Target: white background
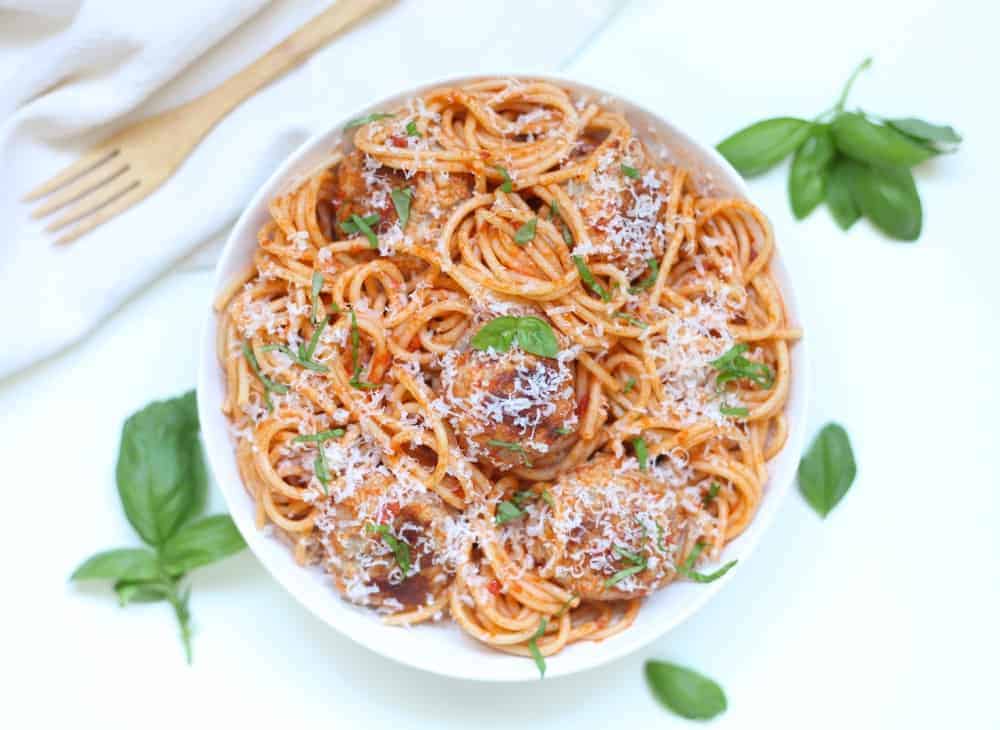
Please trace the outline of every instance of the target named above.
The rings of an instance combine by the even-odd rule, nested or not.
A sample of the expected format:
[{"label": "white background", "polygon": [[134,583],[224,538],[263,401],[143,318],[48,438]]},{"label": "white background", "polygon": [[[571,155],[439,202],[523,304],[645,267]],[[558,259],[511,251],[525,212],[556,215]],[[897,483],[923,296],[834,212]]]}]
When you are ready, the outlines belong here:
[{"label": "white background", "polygon": [[[811,431],[833,418],[851,433],[859,468],[858,481],[837,510],[823,522],[793,492],[756,552],[712,603],[678,629],[630,657],[576,676],[520,685],[467,684],[410,670],[362,649],[300,609],[247,553],[195,573],[192,606],[196,624],[193,667],[185,666],[169,609],[161,604],[119,610],[108,589],[71,587],[66,578],[78,562],[99,549],[137,542],[120,511],[112,479],[121,421],[150,400],[193,387],[200,315],[210,294],[212,249],[155,284],[75,348],[0,384],[0,425],[6,517],[0,539],[4,570],[3,633],[5,726],[176,727],[191,725],[369,728],[683,727],[652,700],[641,677],[645,658],[665,658],[696,667],[724,685],[731,706],[717,727],[997,727],[995,657],[1000,654],[997,471],[998,363],[998,167],[995,11],[979,11],[980,3],[858,2],[661,3],[631,0],[595,38],[559,39],[558,13],[542,13],[558,53],[508,59],[512,67],[531,57],[540,71],[560,66],[585,82],[613,86],[708,144],[762,116],[815,114],[830,105],[851,67],[870,53],[876,64],[857,84],[851,102],[885,115],[915,115],[952,124],[966,136],[959,153],[923,164],[916,173],[925,208],[924,234],[916,245],[890,242],[862,222],[845,236],[822,209],[798,225],[787,208],[784,168],[751,183],[752,193],[774,223],[783,255],[795,279],[814,358]],[[436,35],[434,19],[448,12],[443,3],[430,3],[422,32],[443,73],[482,69],[481,62],[448,56],[449,38]],[[495,30],[515,54],[517,35]],[[506,4],[530,19],[534,4]]]}]

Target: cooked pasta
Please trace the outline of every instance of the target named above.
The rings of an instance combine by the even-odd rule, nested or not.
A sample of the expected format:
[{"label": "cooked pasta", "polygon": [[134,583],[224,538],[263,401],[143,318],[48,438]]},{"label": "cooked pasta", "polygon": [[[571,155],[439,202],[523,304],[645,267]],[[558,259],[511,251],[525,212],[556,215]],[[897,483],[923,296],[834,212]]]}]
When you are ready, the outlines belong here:
[{"label": "cooked pasta", "polygon": [[623,115],[550,82],[493,79],[429,91],[404,105],[357,121],[324,164],[273,200],[252,263],[218,298],[218,349],[239,470],[264,526],[286,541],[300,564],[322,566],[343,598],[376,610],[392,625],[451,618],[471,637],[502,651],[541,659],[573,642],[606,638],[631,625],[644,597],[677,579],[712,580],[726,570],[700,573],[752,520],[768,480],[767,462],[781,450],[788,431],[784,411],[791,375],[789,346],[800,334],[787,323],[782,295],[770,271],[775,245],[767,219],[746,199],[718,196],[635,134]]}]

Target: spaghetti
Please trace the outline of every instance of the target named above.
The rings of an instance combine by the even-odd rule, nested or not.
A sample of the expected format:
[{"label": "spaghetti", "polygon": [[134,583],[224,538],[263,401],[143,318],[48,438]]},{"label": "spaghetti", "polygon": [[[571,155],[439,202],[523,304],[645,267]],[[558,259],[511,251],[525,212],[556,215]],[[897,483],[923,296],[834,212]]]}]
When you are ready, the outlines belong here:
[{"label": "spaghetti", "polygon": [[377,609],[390,624],[411,624],[450,616],[470,636],[502,651],[541,659],[575,641],[603,639],[630,626],[644,596],[679,578],[712,580],[695,568],[712,559],[751,522],[767,480],[767,462],[781,450],[787,434],[784,406],[790,386],[789,344],[800,335],[787,324],[782,297],[769,269],[775,246],[766,218],[746,200],[711,196],[690,175],[639,141],[623,116],[549,82],[493,79],[429,91],[401,108],[358,121],[351,143],[273,201],[251,266],[219,295],[218,351],[228,387],[223,409],[231,421],[241,478],[257,506],[259,520],[289,544],[299,564],[322,564],[345,599]]}]

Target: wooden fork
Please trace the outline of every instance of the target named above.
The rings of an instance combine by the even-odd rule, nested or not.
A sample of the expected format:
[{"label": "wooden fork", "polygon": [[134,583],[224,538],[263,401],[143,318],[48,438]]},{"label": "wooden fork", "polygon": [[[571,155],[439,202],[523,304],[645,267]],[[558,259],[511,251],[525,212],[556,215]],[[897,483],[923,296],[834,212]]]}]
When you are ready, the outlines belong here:
[{"label": "wooden fork", "polygon": [[67,229],[55,242],[62,244],[70,242],[115,217],[150,194],[169,178],[205,135],[233,108],[267,84],[297,65],[340,32],[370,13],[388,0],[341,0],[316,16],[263,56],[212,90],[190,102],[129,126],[96,146],[67,168],[26,195],[24,202],[46,198],[31,214],[36,219],[57,211],[61,214],[45,226],[46,232]]}]

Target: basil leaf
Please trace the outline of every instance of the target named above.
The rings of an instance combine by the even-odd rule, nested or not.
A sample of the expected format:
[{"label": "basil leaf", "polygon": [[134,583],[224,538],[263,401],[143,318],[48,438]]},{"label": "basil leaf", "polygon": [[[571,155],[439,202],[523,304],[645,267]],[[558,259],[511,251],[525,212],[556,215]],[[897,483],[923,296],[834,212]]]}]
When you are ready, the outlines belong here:
[{"label": "basil leaf", "polygon": [[922,206],[912,175],[906,167],[883,167],[861,166],[853,179],[852,195],[862,213],[878,227],[893,238],[904,241],[914,241],[920,236],[922,225]]},{"label": "basil leaf", "polygon": [[621,163],[621,172],[626,176],[633,179],[640,179],[641,175],[638,169]]},{"label": "basil leaf", "polygon": [[886,119],[885,123],[896,130],[920,141],[934,146],[943,145],[949,149],[953,149],[952,145],[956,146],[961,143],[962,137],[950,126],[932,124],[918,118],[902,118],[898,119]]},{"label": "basil leaf", "polygon": [[410,212],[410,206],[414,192],[412,188],[407,188],[403,189],[395,189],[391,191],[390,195],[399,219],[401,228],[405,228],[409,218]]},{"label": "basil leaf", "polygon": [[483,351],[492,349],[497,352],[507,352],[515,341],[525,351],[542,357],[555,358],[558,354],[558,342],[551,328],[545,321],[533,316],[516,317],[512,316],[502,316],[492,320],[481,328],[471,340],[470,345],[475,349]]},{"label": "basil leaf", "polygon": [[499,188],[503,193],[509,193],[513,191],[513,182],[508,172],[504,167],[498,165],[493,168],[500,173],[503,181]]},{"label": "basil leaf", "polygon": [[708,491],[703,499],[703,506],[708,507],[711,503],[717,496],[720,490],[720,485],[716,482],[712,482]]},{"label": "basil leaf", "polygon": [[849,230],[860,217],[861,213],[853,198],[853,178],[861,164],[846,157],[838,156],[831,165],[827,176],[825,197],[827,205],[835,221],[842,230]]},{"label": "basil leaf", "polygon": [[795,153],[789,174],[789,198],[794,215],[800,220],[808,216],[823,199],[825,191],[827,172],[836,152],[831,134],[826,124],[816,127]]},{"label": "basil leaf", "polygon": [[839,114],[834,118],[831,128],[837,148],[844,154],[856,160],[874,165],[911,167],[935,155],[936,151],[916,141],[888,126],[880,125],[871,121],[861,114],[844,112]]},{"label": "basil leaf", "polygon": [[412,120],[406,124],[406,131],[407,135],[412,136],[420,137],[422,136],[418,129],[416,122]]},{"label": "basil leaf", "polygon": [[578,255],[573,255],[572,259],[578,271],[579,276],[584,284],[602,299],[602,301],[609,302],[611,297],[601,284],[597,282],[591,271],[582,257]]},{"label": "basil leaf", "polygon": [[693,670],[668,662],[650,660],[645,663],[645,674],[647,682],[654,696],[664,707],[681,716],[690,719],[710,719],[727,710],[727,700],[724,692],[718,684],[709,678]]},{"label": "basil leaf", "polygon": [[801,460],[798,471],[799,488],[806,500],[820,516],[825,518],[837,505],[850,488],[856,476],[856,465],[849,438],[843,427],[835,423],[828,423],[821,430]]},{"label": "basil leaf", "polygon": [[172,575],[177,576],[199,567],[212,563],[239,552],[247,546],[229,515],[213,515],[191,523],[183,527],[162,546],[161,555],[165,570]]},{"label": "basil leaf", "polygon": [[747,417],[749,414],[749,409],[745,407],[735,407],[723,405],[719,407],[722,415],[738,417]]},{"label": "basil leaf", "polygon": [[547,627],[547,619],[543,616],[540,621],[539,627],[533,636],[529,639],[528,646],[533,659],[540,673],[540,677],[543,678],[546,670],[546,662],[537,645],[537,640],[545,634]]},{"label": "basil leaf", "polygon": [[779,117],[758,122],[735,133],[718,144],[717,149],[742,176],[750,177],[763,173],[784,159],[802,143],[810,132],[812,125],[809,121],[788,117]]},{"label": "basil leaf", "polygon": [[120,606],[124,607],[131,603],[147,603],[165,600],[169,591],[160,580],[142,582],[120,581],[114,585],[114,589],[118,597]]},{"label": "basil leaf", "polygon": [[495,525],[501,525],[520,518],[526,513],[511,501],[504,501],[499,503],[495,517]]},{"label": "basil leaf", "polygon": [[525,245],[534,239],[536,231],[537,222],[537,218],[532,218],[519,227],[515,234],[515,242],[521,245]]},{"label": "basil leaf", "polygon": [[[369,221],[371,217],[362,217],[357,214],[352,214],[350,221],[356,228],[358,232],[362,233],[368,240],[370,248],[378,249],[378,240],[377,236],[371,228]],[[376,214],[376,223],[380,220]]]},{"label": "basil leaf", "polygon": [[550,326],[545,321],[533,316],[523,316],[518,318],[517,327],[515,338],[521,349],[541,357],[556,358],[559,351],[558,342]]},{"label": "basil leaf", "polygon": [[71,580],[90,580],[103,579],[137,581],[151,580],[159,577],[159,566],[156,554],[151,550],[144,548],[124,548],[97,553],[79,566],[70,577]]},{"label": "basil leaf", "polygon": [[623,394],[627,394],[636,386],[637,382],[635,377],[631,376],[627,378],[623,388]]},{"label": "basil leaf", "polygon": [[354,128],[362,126],[372,122],[394,117],[394,114],[388,113],[373,113],[349,122],[344,126],[344,131]]},{"label": "basil leaf", "polygon": [[315,327],[319,321],[317,318],[318,306],[321,300],[321,295],[324,279],[322,273],[318,271],[313,272],[311,286],[311,308],[310,321]]},{"label": "basil leaf", "polygon": [[635,294],[653,285],[658,277],[659,271],[659,263],[657,259],[653,258],[649,258],[646,263],[650,271],[650,273],[636,284],[629,289],[630,294]]},{"label": "basil leaf", "polygon": [[632,442],[637,461],[638,461],[640,471],[644,472],[648,471],[648,447],[643,437],[637,437]]},{"label": "basil leaf", "polygon": [[647,567],[645,561],[643,563],[630,566],[617,572],[611,577],[603,582],[604,588],[610,588],[629,577],[644,570]]},{"label": "basil leaf", "polygon": [[118,491],[128,520],[146,543],[155,546],[161,545],[179,529],[183,523],[203,509],[207,488],[207,476],[198,437],[199,427],[194,390],[177,398],[152,403],[130,417],[124,424],[116,473]]},{"label": "basil leaf", "polygon": [[388,524],[377,524],[369,523],[365,526],[367,532],[380,535],[387,546],[391,549],[398,564],[403,574],[404,578],[410,573],[411,565],[411,557],[409,544],[393,535]]}]

